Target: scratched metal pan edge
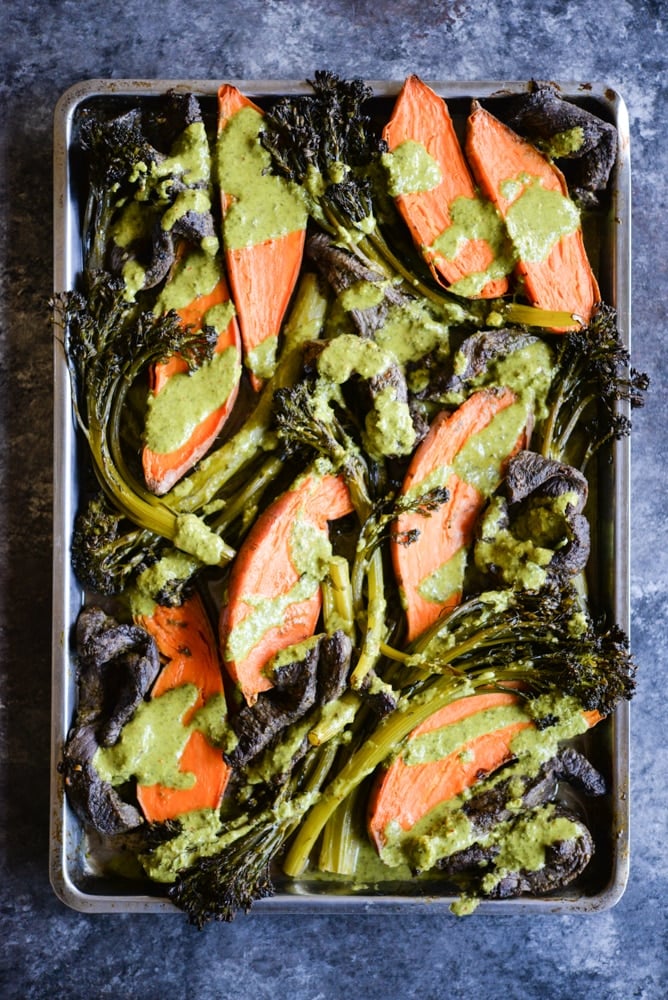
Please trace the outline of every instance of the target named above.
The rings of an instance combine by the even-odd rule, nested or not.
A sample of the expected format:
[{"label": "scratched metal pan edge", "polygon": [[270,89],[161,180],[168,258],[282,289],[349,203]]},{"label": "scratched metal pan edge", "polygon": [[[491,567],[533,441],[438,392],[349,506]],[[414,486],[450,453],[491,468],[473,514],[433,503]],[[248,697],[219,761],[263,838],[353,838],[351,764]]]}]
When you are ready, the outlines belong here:
[{"label": "scratched metal pan edge", "polygon": [[[49,873],[53,890],[62,902],[80,912],[122,912],[181,913],[159,889],[102,874],[103,851],[90,839],[67,804],[58,767],[76,703],[74,656],[71,641],[72,626],[86,597],[71,570],[70,540],[77,503],[77,438],[72,411],[69,379],[57,330],[54,326],[54,390],[52,712]],[[604,733],[593,732],[611,779],[605,843],[597,846],[604,870],[594,886],[576,884],[550,896],[480,902],[478,914],[574,913],[598,912],[614,906],[623,895],[629,875],[630,767],[630,706],[624,702],[604,725]],[[190,92],[213,102],[220,81],[93,79],[74,84],[60,97],[54,112],[54,292],[71,289],[81,268],[80,183],[72,168],[75,117],[82,104],[91,100],[135,102],[161,95],[171,89]],[[619,129],[619,152],[613,175],[611,201],[600,231],[602,250],[598,269],[603,297],[616,307],[622,339],[631,347],[630,272],[631,183],[628,114],[621,94],[603,83],[558,83],[563,96],[595,105]],[[380,891],[304,878],[293,881],[277,879],[275,896],[255,903],[256,912],[295,912],[402,911],[426,907],[431,912],[447,913],[454,896],[439,894],[437,883],[387,883]],[[609,609],[625,632],[630,633],[629,586],[630,564],[630,444],[626,439],[616,443],[609,478],[609,503],[596,509],[601,553],[596,571],[603,577]],[[527,81],[426,81],[449,102],[516,94],[527,90]],[[310,92],[305,81],[237,80],[229,80],[252,97],[274,97]],[[369,81],[378,101],[391,101],[403,81]]]}]

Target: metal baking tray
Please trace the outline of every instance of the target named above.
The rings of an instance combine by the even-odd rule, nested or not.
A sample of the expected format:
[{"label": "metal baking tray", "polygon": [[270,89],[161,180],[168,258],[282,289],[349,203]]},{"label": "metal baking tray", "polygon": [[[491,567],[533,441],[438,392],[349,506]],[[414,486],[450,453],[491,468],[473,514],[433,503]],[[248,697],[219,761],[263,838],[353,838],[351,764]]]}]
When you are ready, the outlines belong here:
[{"label": "metal baking tray", "polygon": [[[78,501],[76,428],[73,420],[69,380],[61,344],[54,338],[54,488],[51,811],[50,836],[50,878],[56,894],[67,905],[82,912],[178,912],[159,885],[108,874],[109,848],[86,833],[66,802],[58,767],[76,703],[72,626],[86,597],[73,575],[70,560],[70,538]],[[481,902],[478,913],[494,914],[594,912],[609,908],[619,900],[627,883],[629,862],[629,705],[624,702],[611,717],[585,737],[587,754],[610,781],[610,793],[587,815],[598,850],[580,880],[553,895]],[[54,112],[54,291],[73,289],[82,266],[81,224],[86,187],[78,141],[78,120],[83,108],[93,107],[119,112],[135,104],[153,101],[170,89],[197,94],[206,120],[214,120],[218,81],[180,80],[94,80],[78,83],[60,97]],[[628,114],[620,94],[605,85],[559,83],[562,94],[616,125],[619,135],[619,151],[608,198],[585,236],[604,300],[617,308],[621,337],[630,348],[630,160]],[[594,573],[590,574],[600,602],[629,633],[629,590],[630,452],[628,438],[614,444],[613,462],[599,470],[598,507],[592,517]],[[437,881],[389,881],[381,885],[358,885],[320,878],[288,880],[276,873],[276,895],[255,904],[257,912],[339,912],[357,909],[400,911],[428,906],[431,912],[446,913],[453,899]],[[455,123],[464,121],[472,98],[487,98],[489,107],[527,89],[527,82],[485,81],[460,83],[425,81],[446,99]],[[260,104],[279,96],[311,92],[305,81],[230,81]],[[403,81],[369,81],[374,93],[372,112],[385,121]]]}]

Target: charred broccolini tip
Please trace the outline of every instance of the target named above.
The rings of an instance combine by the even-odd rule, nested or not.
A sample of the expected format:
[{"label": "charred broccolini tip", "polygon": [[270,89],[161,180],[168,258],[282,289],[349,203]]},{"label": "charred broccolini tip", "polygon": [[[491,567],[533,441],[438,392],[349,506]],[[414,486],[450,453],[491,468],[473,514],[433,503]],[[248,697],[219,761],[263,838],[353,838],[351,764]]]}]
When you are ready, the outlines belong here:
[{"label": "charred broccolini tip", "polygon": [[549,414],[542,433],[542,452],[545,457],[567,460],[569,449],[579,433],[587,437],[580,468],[584,468],[594,453],[611,440],[619,440],[630,433],[631,424],[627,415],[619,412],[619,403],[628,403],[633,409],[643,406],[650,377],[630,366],[630,355],[620,338],[615,309],[600,302],[589,325],[579,330],[560,335],[556,343],[555,376],[547,402]]},{"label": "charred broccolini tip", "polygon": [[574,638],[563,656],[551,663],[548,654],[538,664],[540,670],[546,668],[554,673],[553,684],[575,699],[585,711],[596,711],[603,716],[611,714],[620,702],[631,698],[635,689],[636,665],[629,653],[629,639],[619,626],[615,625],[603,631],[591,625],[582,636]]},{"label": "charred broccolini tip", "polygon": [[[141,200],[151,219],[152,210],[166,207],[185,186],[191,186],[177,166],[178,160],[170,162],[171,146],[188,126],[202,121],[197,98],[192,94],[182,94],[172,91],[160,106],[151,109],[133,108],[109,120],[92,109],[84,109],[78,119],[81,150],[87,155],[89,188],[85,211],[83,228],[87,268],[109,266],[115,271],[113,245],[113,223],[133,199]],[[161,226],[142,237],[136,232],[134,241],[144,244],[141,251],[148,264],[144,277],[144,287],[150,287],[162,278],[174,257],[173,228]],[[183,236],[188,232],[196,239],[213,235],[213,224],[208,214],[197,212],[187,212],[176,225],[184,224]],[[201,183],[198,178],[191,185],[197,187]]]},{"label": "charred broccolini tip", "polygon": [[127,179],[139,164],[149,165],[157,160],[159,155],[147,138],[142,111],[136,107],[110,120],[105,120],[96,112],[83,112],[80,122],[80,134],[81,148],[90,155],[89,175],[92,183],[99,188],[111,188]]},{"label": "charred broccolini tip", "polygon": [[291,386],[278,389],[274,394],[274,418],[280,434],[284,440],[294,446],[305,446],[333,459],[336,466],[347,456],[349,441],[347,435],[330,406],[328,400],[318,400],[316,395],[317,389],[316,384],[304,381]]},{"label": "charred broccolini tip", "polygon": [[123,184],[131,187],[142,183],[142,177],[152,164],[164,159],[168,154],[170,145],[185,127],[202,119],[198,99],[194,94],[169,91],[163,102],[153,107],[134,107],[112,118],[106,118],[94,109],[83,109],[78,119],[81,149],[89,155],[89,177],[95,186],[113,188]]},{"label": "charred broccolini tip", "polygon": [[136,528],[111,506],[103,493],[99,493],[90,500],[77,516],[72,537],[72,563],[75,574],[82,585],[106,596],[114,596],[122,593],[135,575],[157,558],[157,553],[162,544],[162,539],[143,529]]},{"label": "charred broccolini tip", "polygon": [[[180,872],[167,893],[174,904],[186,913],[191,923],[200,928],[212,920],[230,922],[240,910],[248,911],[255,901],[273,895],[274,889],[271,874],[271,866],[318,793],[329,773],[340,741],[334,738],[322,747],[307,747],[305,755],[297,754],[289,768],[289,774],[284,774],[285,763],[278,764],[278,785],[273,785],[271,779],[268,786],[270,802],[259,803],[254,786],[252,797],[256,806],[249,806],[235,817],[221,821],[221,850],[201,858]],[[243,807],[241,796],[237,803]]]},{"label": "charred broccolini tip", "polygon": [[285,824],[267,820],[234,840],[215,855],[201,858],[190,867],[181,872],[175,882],[168,890],[169,899],[186,914],[190,923],[201,929],[212,920],[231,922],[240,910],[247,912],[255,901],[272,895],[274,891],[269,865],[286,836]]},{"label": "charred broccolini tip", "polygon": [[364,104],[372,97],[372,91],[361,79],[345,80],[330,72],[318,71],[310,83],[314,94],[282,99],[276,102],[266,115],[260,142],[271,153],[276,171],[299,184],[305,183],[315,168],[330,184],[340,181],[348,169],[367,166],[383,147],[374,133],[369,117],[363,113]]},{"label": "charred broccolini tip", "polygon": [[157,160],[158,154],[146,137],[141,111],[133,109],[110,121],[104,120],[95,111],[83,112],[80,124],[81,149],[88,154],[90,187],[83,228],[86,242],[87,259],[90,266],[100,267],[104,266],[107,251],[106,243],[112,218],[120,197],[127,194],[130,189],[128,178],[136,175],[141,163],[143,169],[148,167]]},{"label": "charred broccolini tip", "polygon": [[313,94],[281,99],[267,112],[260,140],[271,156],[274,172],[301,186],[306,193],[311,215],[324,230],[349,246],[357,255],[377,265],[387,277],[407,276],[405,269],[392,253],[381,235],[375,220],[374,198],[378,196],[370,182],[370,176],[387,146],[377,134],[363,107],[372,95],[371,89],[360,79],[343,80],[330,72],[317,72],[310,83]]},{"label": "charred broccolini tip", "polygon": [[365,105],[374,93],[361,79],[343,80],[329,72],[318,72],[310,82],[313,94],[280,99],[266,114],[260,140],[272,157],[273,171],[304,188],[312,216],[319,226],[391,281],[402,283],[405,291],[414,296],[419,294],[440,308],[458,306],[475,323],[482,322],[490,306],[468,302],[446,292],[428,279],[422,281],[424,266],[410,242],[402,241],[401,252],[395,252],[378,223],[378,218],[395,215],[383,181],[382,155],[387,152],[387,143],[379,136],[369,115],[365,114]]}]

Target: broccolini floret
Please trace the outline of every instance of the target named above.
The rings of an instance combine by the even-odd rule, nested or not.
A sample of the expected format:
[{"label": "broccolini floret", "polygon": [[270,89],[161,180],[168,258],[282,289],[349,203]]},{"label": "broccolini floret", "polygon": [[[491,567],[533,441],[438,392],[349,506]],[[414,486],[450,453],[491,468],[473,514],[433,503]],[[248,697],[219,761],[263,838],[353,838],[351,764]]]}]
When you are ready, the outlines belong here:
[{"label": "broccolini floret", "polygon": [[[630,355],[620,338],[615,309],[600,303],[589,325],[582,329],[559,335],[555,343],[555,375],[547,401],[549,414],[540,433],[539,449],[545,457],[563,460],[584,469],[594,454],[605,444],[629,435],[631,426],[629,416],[620,409],[620,403],[635,408],[642,407],[649,382],[648,376],[630,366]],[[577,452],[577,461],[571,454]]]},{"label": "broccolini floret", "polygon": [[169,898],[186,913],[191,923],[200,929],[211,920],[231,922],[240,910],[248,912],[254,902],[273,894],[273,885],[270,872],[270,864],[285,835],[283,825],[268,819],[265,824],[258,824],[245,836],[240,836],[215,855],[201,858],[182,873],[168,891]]},{"label": "broccolini floret", "polygon": [[78,514],[75,522],[72,540],[72,563],[75,574],[82,585],[103,595],[112,596],[122,593],[133,577],[155,559],[163,543],[161,538],[149,531],[135,527],[110,505],[103,493],[97,493]]},{"label": "broccolini floret", "polygon": [[292,386],[279,389],[274,396],[274,419],[281,437],[295,447],[307,447],[328,460],[335,471],[342,474],[350,490],[352,502],[362,522],[370,514],[372,505],[369,471],[361,451],[338,417],[334,407],[335,399],[328,394],[326,385],[311,381],[301,381]]}]

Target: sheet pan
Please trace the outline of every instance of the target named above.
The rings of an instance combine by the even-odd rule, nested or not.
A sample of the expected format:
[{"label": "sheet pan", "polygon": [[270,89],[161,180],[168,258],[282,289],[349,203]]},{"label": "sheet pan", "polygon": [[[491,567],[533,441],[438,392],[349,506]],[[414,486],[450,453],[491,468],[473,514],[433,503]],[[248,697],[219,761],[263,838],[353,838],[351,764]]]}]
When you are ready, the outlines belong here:
[{"label": "sheet pan", "polygon": [[[54,330],[54,444],[52,722],[50,877],[57,896],[76,911],[178,913],[159,887],[109,873],[109,847],[86,833],[66,802],[58,767],[76,703],[72,626],[86,597],[73,575],[70,563],[70,539],[78,502],[77,437],[72,412],[69,381],[58,330]],[[629,872],[629,706],[623,703],[614,716],[587,736],[587,752],[610,780],[610,793],[588,816],[598,846],[594,861],[579,882],[550,897],[525,897],[507,901],[484,901],[477,912],[490,914],[594,912],[612,907],[623,894]],[[83,108],[92,106],[119,111],[140,102],[152,101],[170,89],[197,94],[210,121],[215,113],[215,94],[220,81],[146,80],[95,80],[75,84],[60,98],[54,112],[54,291],[73,289],[82,266],[81,223],[85,194],[78,135],[78,118]],[[621,335],[630,348],[630,159],[628,117],[622,97],[604,84],[558,84],[564,94],[617,125],[620,141],[610,198],[593,223],[590,249],[604,299],[616,307]],[[599,499],[592,525],[595,542],[594,584],[600,601],[629,633],[629,442],[616,443],[612,463],[601,471],[597,492]],[[380,885],[355,885],[339,880],[313,879],[285,880],[276,874],[276,896],[256,903],[257,912],[298,911],[336,912],[362,909],[395,911],[424,907],[445,913],[453,900],[436,881],[387,882]],[[464,118],[472,98],[489,98],[488,106],[526,89],[527,83],[506,81],[448,82],[426,80],[448,103],[455,122]],[[286,94],[310,92],[305,82],[232,80],[235,85],[259,103]],[[369,81],[374,91],[374,112],[386,116],[402,82]]]}]

